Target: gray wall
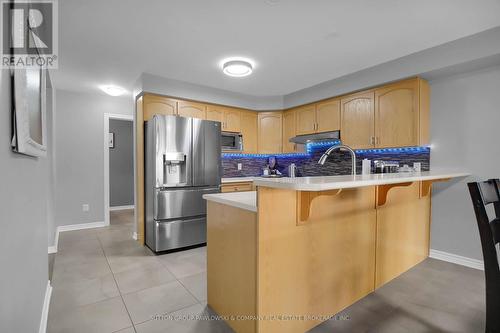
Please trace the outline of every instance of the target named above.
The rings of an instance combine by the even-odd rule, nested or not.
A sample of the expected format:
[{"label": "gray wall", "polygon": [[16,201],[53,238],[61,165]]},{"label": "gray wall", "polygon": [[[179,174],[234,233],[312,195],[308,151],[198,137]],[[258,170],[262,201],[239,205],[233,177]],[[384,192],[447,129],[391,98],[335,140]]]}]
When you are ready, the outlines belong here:
[{"label": "gray wall", "polygon": [[[38,332],[48,278],[47,237],[47,217],[50,213],[48,203],[50,194],[49,177],[49,158],[33,158],[12,153],[10,147],[10,99],[9,76],[7,71],[3,70],[0,73],[0,192],[0,220],[2,227],[0,234],[0,265],[2,273],[0,277],[0,332]],[[49,150],[53,148],[49,143]],[[49,129],[49,140],[51,134]]]},{"label": "gray wall", "polygon": [[472,206],[465,182],[479,179],[500,178],[500,142],[498,138],[498,130],[500,122],[500,111],[498,100],[500,81],[500,66],[480,70],[437,79],[431,81],[431,131],[432,139],[431,164],[433,168],[456,166],[462,167],[471,172],[472,176],[465,180],[446,183],[437,183],[433,189],[431,248],[471,258],[482,259],[478,233]]},{"label": "gray wall", "polygon": [[191,83],[162,77],[147,73],[144,73],[135,84],[134,93],[142,91],[175,97],[226,105],[231,106],[246,108],[254,110],[274,110],[283,108],[283,96],[257,96],[247,95],[230,91]]},{"label": "gray wall", "polygon": [[[133,103],[131,97],[113,97],[102,94],[92,94],[72,92],[58,89],[56,93],[57,113],[55,125],[56,167],[56,212],[55,216],[56,226],[104,221],[104,113],[122,114],[133,115]],[[90,204],[90,211],[83,213],[82,204]],[[52,237],[50,244],[54,243]]]},{"label": "gray wall", "polygon": [[114,148],[109,150],[110,192],[110,207],[133,205],[134,201],[134,174],[133,151],[134,147],[133,134],[133,121],[110,119],[109,126],[109,132],[114,134]]}]

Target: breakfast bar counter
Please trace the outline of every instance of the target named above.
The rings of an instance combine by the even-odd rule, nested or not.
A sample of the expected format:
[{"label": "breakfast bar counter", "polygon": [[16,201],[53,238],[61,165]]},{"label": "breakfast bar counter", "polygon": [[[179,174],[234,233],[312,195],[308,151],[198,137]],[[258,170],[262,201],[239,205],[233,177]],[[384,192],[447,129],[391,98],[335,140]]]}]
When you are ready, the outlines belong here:
[{"label": "breakfast bar counter", "polygon": [[432,183],[467,176],[467,172],[444,170],[428,172],[374,175],[265,179],[255,178],[256,192],[227,193],[205,195],[207,202],[207,260],[208,304],[237,332],[305,332],[337,313],[427,258],[429,250],[431,192]]}]

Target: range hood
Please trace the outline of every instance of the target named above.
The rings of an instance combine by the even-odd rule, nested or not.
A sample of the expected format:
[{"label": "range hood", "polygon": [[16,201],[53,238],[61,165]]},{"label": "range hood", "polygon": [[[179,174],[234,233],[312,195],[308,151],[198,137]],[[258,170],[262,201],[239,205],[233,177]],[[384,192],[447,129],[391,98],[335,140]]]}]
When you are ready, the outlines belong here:
[{"label": "range hood", "polygon": [[313,142],[318,142],[334,140],[339,140],[340,138],[340,131],[329,131],[331,132],[326,132],[310,134],[302,135],[298,135],[288,140],[290,142],[298,144],[305,144]]}]

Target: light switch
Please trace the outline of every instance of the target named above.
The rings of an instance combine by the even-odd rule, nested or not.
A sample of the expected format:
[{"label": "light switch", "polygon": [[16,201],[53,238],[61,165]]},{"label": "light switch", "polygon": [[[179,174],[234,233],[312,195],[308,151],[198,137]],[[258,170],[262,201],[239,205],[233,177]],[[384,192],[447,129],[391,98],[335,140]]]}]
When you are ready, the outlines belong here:
[{"label": "light switch", "polygon": [[83,204],[82,206],[82,210],[83,212],[87,212],[91,209],[90,208],[89,204]]}]

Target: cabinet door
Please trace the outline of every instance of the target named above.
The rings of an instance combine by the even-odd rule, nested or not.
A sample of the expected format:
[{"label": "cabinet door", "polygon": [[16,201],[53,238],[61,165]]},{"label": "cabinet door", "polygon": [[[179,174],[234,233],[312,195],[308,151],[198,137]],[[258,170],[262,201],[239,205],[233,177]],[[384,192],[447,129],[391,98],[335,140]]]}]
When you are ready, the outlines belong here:
[{"label": "cabinet door", "polygon": [[316,132],[323,132],[340,130],[340,100],[336,99],[318,103],[316,106],[316,121],[317,125]]},{"label": "cabinet door", "polygon": [[386,202],[381,206],[377,205],[376,258],[376,270],[375,288],[379,287],[426,259],[429,253],[429,241],[431,205],[430,196],[420,197],[420,182],[414,182],[409,185],[393,187],[386,195]]},{"label": "cabinet door", "polygon": [[374,147],[374,91],[369,91],[347,96],[341,100],[341,141],[345,144],[353,148],[370,148]]},{"label": "cabinet door", "polygon": [[178,104],[178,114],[179,116],[196,118],[202,119],[206,119],[206,105],[201,103],[184,101],[179,101]]},{"label": "cabinet door", "polygon": [[144,121],[150,120],[155,114],[166,115],[177,115],[177,100],[161,96],[145,94],[143,98]]},{"label": "cabinet door", "polygon": [[380,88],[375,90],[375,113],[376,147],[390,147],[413,146],[418,145],[418,128],[419,124],[418,95],[418,79],[413,79]]},{"label": "cabinet door", "polygon": [[249,111],[241,111],[240,115],[241,119],[241,131],[243,139],[243,152],[250,154],[256,154],[258,151],[257,146],[258,148],[257,141],[258,130],[257,119],[257,113]]},{"label": "cabinet door", "polygon": [[315,105],[309,105],[301,107],[295,109],[296,115],[296,131],[297,135],[310,134],[316,132],[316,109]]},{"label": "cabinet door", "polygon": [[296,144],[289,142],[289,139],[294,137],[296,132],[296,115],[295,110],[290,110],[283,113],[283,141],[282,145],[283,149],[283,152],[296,152]]},{"label": "cabinet door", "polygon": [[237,109],[229,108],[225,108],[224,111],[224,129],[225,131],[234,132],[240,132],[241,130],[241,125],[240,111]]},{"label": "cabinet door", "polygon": [[[224,111],[222,107],[214,105],[208,105],[207,108],[206,115],[206,119],[208,120],[217,121],[223,123],[224,113]],[[224,126],[221,126],[222,130],[224,130]]]},{"label": "cabinet door", "polygon": [[282,112],[258,112],[258,149],[259,153],[277,153],[282,152]]}]

